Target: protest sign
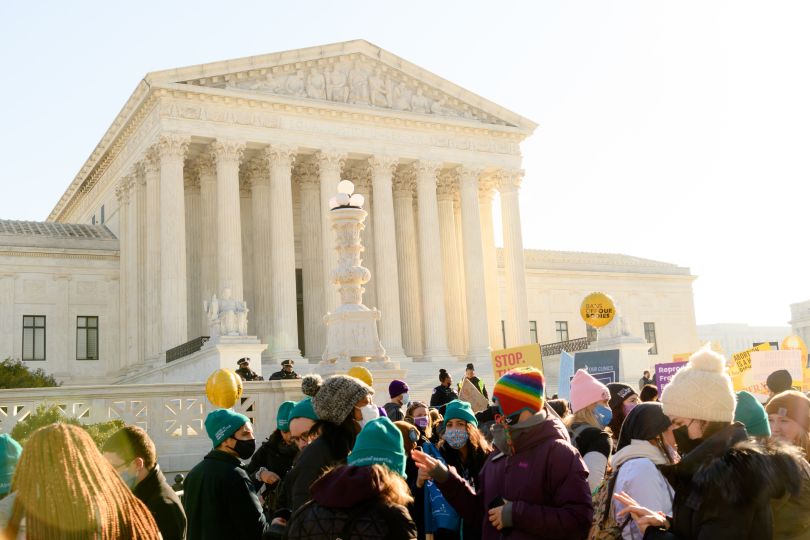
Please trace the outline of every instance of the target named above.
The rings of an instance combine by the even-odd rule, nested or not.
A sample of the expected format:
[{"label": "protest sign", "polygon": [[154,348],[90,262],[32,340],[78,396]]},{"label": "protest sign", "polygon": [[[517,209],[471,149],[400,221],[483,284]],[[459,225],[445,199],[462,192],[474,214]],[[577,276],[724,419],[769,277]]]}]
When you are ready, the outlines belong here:
[{"label": "protest sign", "polygon": [[574,356],[570,353],[566,351],[562,351],[560,357],[558,393],[559,398],[563,399],[570,400],[570,382],[573,377],[575,372],[574,365]]},{"label": "protest sign", "polygon": [[[678,354],[673,354],[673,356],[672,360],[674,363],[681,362],[687,362],[689,358],[693,353],[680,353]],[[661,364],[664,365],[666,364]]]},{"label": "protest sign", "polygon": [[524,367],[535,367],[543,371],[540,344],[531,344],[522,346],[492,351],[491,356],[494,374],[496,381],[505,373],[513,369]]},{"label": "protest sign", "polygon": [[736,373],[742,373],[750,369],[751,369],[751,353],[759,351],[768,351],[772,349],[769,343],[763,343],[744,351],[736,353],[732,356],[732,368],[736,368]]},{"label": "protest sign", "polygon": [[468,378],[464,378],[459,394],[459,399],[470,404],[472,410],[476,413],[486,409],[489,405],[488,401]]},{"label": "protest sign", "polygon": [[620,377],[619,367],[620,365],[620,350],[609,350],[605,351],[599,351],[577,352],[574,357],[574,370],[585,369],[592,376],[604,384],[618,381]]},{"label": "protest sign", "polygon": [[604,327],[612,321],[616,312],[615,305],[611,297],[601,292],[594,292],[585,297],[581,304],[580,311],[581,316],[586,323],[596,328]]},{"label": "protest sign", "polygon": [[762,401],[768,398],[769,392],[766,382],[767,377],[775,371],[784,369],[788,371],[793,379],[793,387],[801,387],[803,380],[803,370],[800,350],[773,350],[769,351],[755,351],[751,353],[751,369],[741,373],[740,382],[741,389],[749,392]]},{"label": "protest sign", "polygon": [[677,362],[665,363],[660,363],[655,365],[655,383],[658,389],[659,395],[663,392],[664,387],[668,384],[676,373],[688,363],[685,361],[675,361]]}]

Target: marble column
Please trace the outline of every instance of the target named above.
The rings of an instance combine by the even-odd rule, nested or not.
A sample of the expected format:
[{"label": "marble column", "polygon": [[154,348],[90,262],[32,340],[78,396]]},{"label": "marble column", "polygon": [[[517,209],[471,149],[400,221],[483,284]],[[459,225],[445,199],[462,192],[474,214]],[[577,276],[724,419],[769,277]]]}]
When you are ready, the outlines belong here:
[{"label": "marble column", "polygon": [[413,167],[399,167],[394,182],[394,206],[396,233],[396,246],[399,276],[399,291],[403,344],[406,356],[417,358],[422,357],[424,353],[423,344],[423,336],[421,320],[422,315],[418,257],[416,222],[414,212],[415,171]]},{"label": "marble column", "polygon": [[[21,352],[17,355],[14,350],[15,343],[22,345],[17,339],[18,334],[14,329],[14,323],[17,318],[12,309],[2,309],[0,312],[0,357],[4,358],[21,357]],[[0,305],[5,306],[14,306],[15,302],[14,298],[15,292],[15,274],[11,273],[0,274]]]},{"label": "marble column", "polygon": [[[145,282],[146,325],[145,353],[146,357],[152,359],[162,352],[162,322],[163,318],[161,314],[162,299],[161,290],[161,230],[160,223],[161,219],[160,204],[160,163],[156,145],[148,151],[142,163],[146,187],[145,206],[146,214],[145,229],[146,259]],[[126,309],[126,304],[122,303],[120,308],[122,312]],[[121,281],[118,289],[123,289]]]},{"label": "marble column", "polygon": [[136,256],[137,290],[136,311],[138,323],[137,359],[139,364],[145,363],[146,357],[146,336],[148,321],[146,306],[146,281],[146,258],[147,254],[146,235],[147,223],[145,170],[140,162],[137,166],[137,173],[134,196],[137,212],[134,218],[137,222],[136,231],[137,251]]},{"label": "marble column", "polygon": [[322,254],[324,278],[324,306],[327,312],[332,312],[338,306],[339,296],[331,275],[337,265],[337,254],[335,250],[329,215],[330,210],[329,201],[337,192],[337,187],[341,179],[341,174],[346,158],[345,154],[330,150],[320,152],[316,155],[319,164],[320,182],[320,198],[321,206]]},{"label": "marble column", "polygon": [[230,289],[233,299],[244,300],[242,259],[241,208],[239,177],[239,168],[245,145],[241,142],[229,140],[217,140],[212,145],[217,169],[217,220],[216,239],[218,246],[217,271],[219,281],[217,293],[222,294],[225,289]]},{"label": "marble column", "polygon": [[[254,306],[250,306],[252,318],[256,328],[256,334],[262,343],[271,343],[272,337],[272,307],[270,291],[274,277],[270,271],[272,246],[271,215],[273,210],[270,186],[270,175],[266,158],[262,156],[248,163],[246,172],[251,188],[252,238]],[[264,351],[263,356],[269,356],[269,351]]]},{"label": "marble column", "polygon": [[437,197],[437,174],[441,166],[439,162],[421,161],[416,164],[417,178],[419,255],[421,283],[421,293],[425,339],[424,359],[428,361],[441,362],[453,361],[447,345],[447,328],[443,277],[444,271],[439,234],[440,230]]},{"label": "marble column", "polygon": [[138,287],[138,231],[141,225],[138,220],[140,210],[138,206],[137,187],[137,167],[128,177],[129,200],[128,205],[129,213],[126,231],[126,239],[128,254],[126,261],[126,282],[128,303],[127,308],[127,318],[128,347],[127,364],[130,369],[136,368],[141,362],[139,355],[139,344],[140,340],[138,308],[138,301],[141,296],[141,292]]},{"label": "marble column", "polygon": [[369,307],[378,307],[377,292],[377,285],[383,286],[376,275],[374,239],[374,214],[373,193],[371,182],[371,169],[366,161],[354,163],[344,169],[343,177],[353,182],[355,186],[355,192],[364,196],[365,202],[363,209],[367,212],[363,230],[361,232],[361,239],[364,250],[362,254],[362,264],[371,274],[371,281],[364,286],[363,304]]},{"label": "marble column", "polygon": [[374,247],[375,256],[376,282],[382,286],[377,287],[377,306],[383,315],[379,323],[380,339],[390,358],[397,360],[405,359],[405,352],[402,345],[402,333],[399,288],[393,285],[400,282],[398,267],[396,239],[396,231],[393,196],[393,174],[398,162],[395,158],[387,156],[374,156],[368,160],[372,172]]},{"label": "marble column", "polygon": [[184,187],[183,167],[190,137],[174,134],[161,135],[157,146],[160,166],[160,202],[159,207],[167,211],[161,212],[160,227],[161,324],[162,340],[160,354],[187,341],[187,284],[186,277]]},{"label": "marble column", "polygon": [[500,192],[504,247],[504,263],[506,280],[507,308],[506,329],[508,343],[517,345],[529,343],[530,338],[528,316],[528,305],[524,255],[521,226],[519,199],[519,189],[523,176],[523,170],[508,170],[501,175]]},{"label": "marble column", "polygon": [[294,174],[299,181],[301,205],[301,230],[300,234],[301,242],[302,279],[305,353],[311,362],[319,362],[325,347],[325,326],[322,319],[326,312],[324,301],[324,278],[322,260],[323,251],[320,197],[320,184],[317,162],[310,159],[297,161]]},{"label": "marble column", "polygon": [[255,281],[253,255],[254,238],[253,233],[253,211],[251,183],[243,174],[240,178],[240,208],[242,260],[243,299],[246,303],[250,311],[248,318],[248,335],[256,336],[255,317],[250,316],[256,314],[253,307],[256,303],[255,298]]},{"label": "marble column", "polygon": [[458,269],[459,283],[461,290],[461,295],[460,314],[462,321],[462,327],[464,328],[463,337],[464,350],[466,355],[469,348],[469,338],[466,331],[468,326],[467,319],[466,292],[466,281],[464,273],[463,252],[463,235],[461,213],[461,208],[459,187],[457,182],[454,197],[454,218],[456,230],[457,248],[457,258],[455,262]]},{"label": "marble column", "polygon": [[[122,309],[128,305],[130,291],[128,285],[127,273],[129,265],[128,260],[130,253],[128,244],[129,218],[129,198],[128,177],[123,177],[118,182],[115,189],[115,193],[118,204],[119,222],[119,274],[120,278],[119,295],[119,303]],[[129,325],[128,321],[130,317],[126,316],[119,318],[119,338],[118,365],[120,370],[126,371],[129,365]]]},{"label": "marble column", "polygon": [[491,176],[486,176],[479,181],[479,204],[481,220],[482,241],[484,260],[484,275],[490,344],[495,349],[499,349],[503,344],[503,337],[501,327],[501,307],[497,260],[494,236],[493,215],[493,197],[497,184],[497,180]]},{"label": "marble column", "polygon": [[479,202],[478,198],[480,169],[465,167],[461,167],[460,188],[463,233],[464,269],[466,284],[466,298],[469,347],[468,358],[472,361],[486,362],[490,357],[490,348],[486,298],[485,294],[484,265]]},{"label": "marble column", "polygon": [[186,251],[186,266],[188,301],[187,305],[188,333],[190,339],[207,335],[206,323],[203,311],[203,302],[205,298],[202,289],[201,273],[203,236],[206,232],[201,223],[201,188],[197,172],[194,168],[189,167],[184,171],[185,181]]},{"label": "marble column", "polygon": [[454,203],[458,172],[450,169],[441,172],[439,176],[438,192],[439,236],[440,234],[442,263],[444,269],[443,276],[447,322],[448,344],[450,352],[453,356],[461,357],[465,355],[464,336],[466,330],[462,316],[462,298],[464,291],[461,285],[461,278],[459,264],[459,244],[456,234]]},{"label": "marble column", "polygon": [[[210,301],[213,295],[219,293],[217,285],[218,281],[217,274],[217,243],[209,236],[212,232],[218,230],[217,223],[217,182],[216,165],[210,147],[197,158],[196,165],[200,188],[200,225],[206,236],[201,247],[199,275],[200,273],[201,290],[203,298]],[[208,335],[207,323],[205,324],[202,335]],[[199,307],[202,311],[202,303]]]},{"label": "marble column", "polygon": [[270,186],[272,206],[269,210],[271,215],[271,230],[272,246],[270,272],[272,279],[270,290],[272,309],[272,338],[268,347],[272,361],[280,362],[286,359],[301,359],[301,354],[298,348],[298,322],[297,318],[296,273],[293,214],[292,179],[292,168],[295,157],[295,148],[279,145],[274,145],[265,150],[270,176]]}]

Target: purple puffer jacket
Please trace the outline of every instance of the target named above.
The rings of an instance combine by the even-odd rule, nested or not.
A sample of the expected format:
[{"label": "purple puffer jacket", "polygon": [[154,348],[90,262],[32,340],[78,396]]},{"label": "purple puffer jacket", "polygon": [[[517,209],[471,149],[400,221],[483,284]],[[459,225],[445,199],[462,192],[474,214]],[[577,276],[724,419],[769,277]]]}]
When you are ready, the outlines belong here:
[{"label": "purple puffer jacket", "polygon": [[[592,501],[587,479],[588,471],[577,450],[569,443],[565,426],[553,415],[546,420],[524,431],[515,441],[515,455],[510,457],[496,451],[490,455],[479,474],[479,486],[476,493],[453,469],[445,482],[437,484],[447,500],[464,519],[482,520],[483,540],[506,539],[510,540],[551,539],[577,540],[586,538],[592,521]],[[492,526],[488,518],[488,507],[499,497],[512,503],[512,528],[499,531]],[[508,536],[502,536],[502,532],[508,532]]]}]

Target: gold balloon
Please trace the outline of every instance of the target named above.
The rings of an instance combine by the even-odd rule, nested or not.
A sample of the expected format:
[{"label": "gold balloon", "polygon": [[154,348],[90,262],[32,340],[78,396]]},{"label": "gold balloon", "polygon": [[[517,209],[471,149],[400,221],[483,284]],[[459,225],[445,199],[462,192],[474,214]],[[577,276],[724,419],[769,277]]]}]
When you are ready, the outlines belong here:
[{"label": "gold balloon", "polygon": [[801,337],[794,335],[786,337],[782,342],[781,347],[782,350],[800,350],[802,355],[802,367],[805,368],[806,367],[808,351],[807,347]]},{"label": "gold balloon", "polygon": [[231,408],[237,403],[243,392],[243,387],[241,377],[233,371],[226,368],[222,368],[211,374],[207,380],[205,389],[208,400],[214,405],[221,408]]},{"label": "gold balloon", "polygon": [[615,305],[611,297],[601,292],[594,292],[585,297],[581,304],[580,311],[581,316],[586,323],[596,328],[602,328],[611,322],[615,316],[616,312]]}]

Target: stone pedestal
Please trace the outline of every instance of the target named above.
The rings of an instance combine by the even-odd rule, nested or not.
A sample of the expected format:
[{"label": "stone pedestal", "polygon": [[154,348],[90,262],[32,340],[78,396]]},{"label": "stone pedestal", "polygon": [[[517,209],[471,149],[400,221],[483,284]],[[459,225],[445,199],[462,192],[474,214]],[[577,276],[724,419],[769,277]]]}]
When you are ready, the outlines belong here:
[{"label": "stone pedestal", "polygon": [[[398,363],[389,361],[383,362],[370,362],[361,364],[372,372],[373,380],[373,387],[375,391],[374,402],[377,406],[382,406],[389,401],[388,388],[389,384],[395,379],[407,381],[408,370],[400,369]],[[325,379],[333,375],[345,375],[355,363],[344,361],[334,363],[322,364],[316,368],[316,372]]]},{"label": "stone pedestal", "polygon": [[643,338],[631,335],[624,327],[621,317],[617,316],[611,324],[605,327],[605,331],[600,331],[598,340],[592,343],[587,350],[594,351],[620,350],[620,382],[631,385],[633,389],[637,387],[639,379],[645,370],[652,371],[652,363],[649,353],[652,344],[646,342]]}]

